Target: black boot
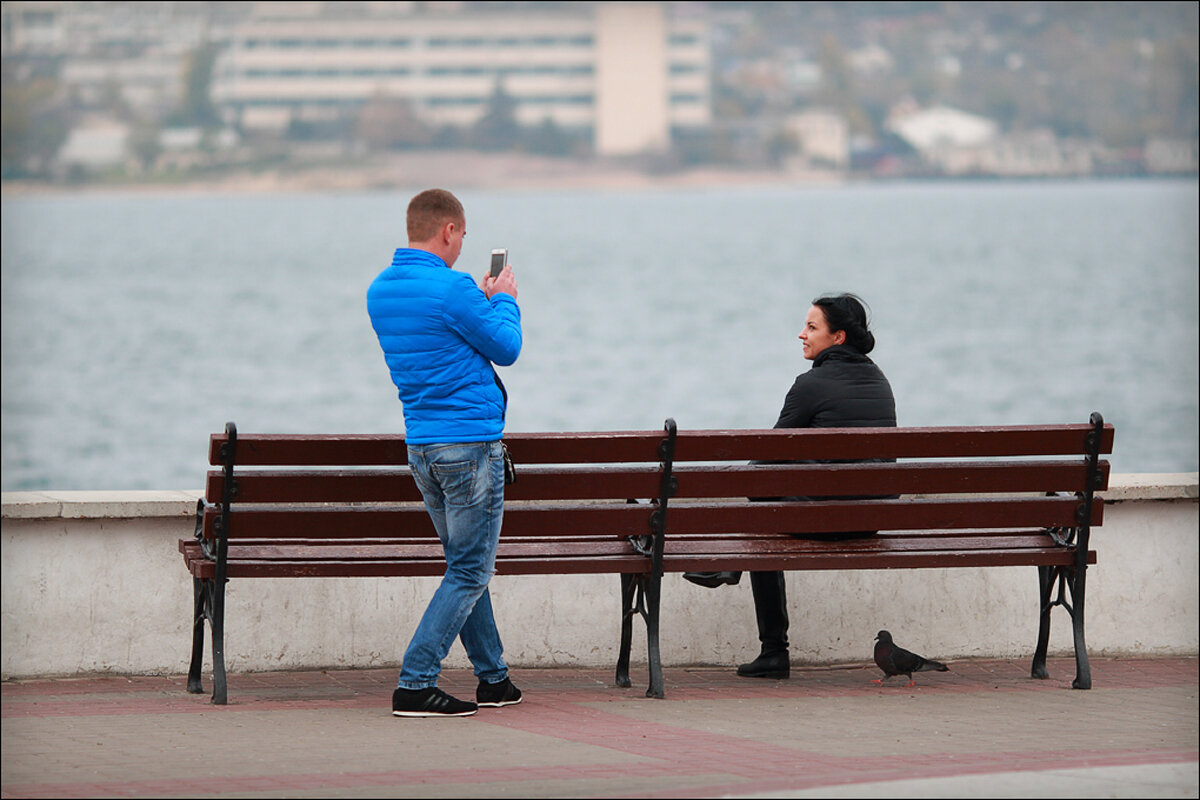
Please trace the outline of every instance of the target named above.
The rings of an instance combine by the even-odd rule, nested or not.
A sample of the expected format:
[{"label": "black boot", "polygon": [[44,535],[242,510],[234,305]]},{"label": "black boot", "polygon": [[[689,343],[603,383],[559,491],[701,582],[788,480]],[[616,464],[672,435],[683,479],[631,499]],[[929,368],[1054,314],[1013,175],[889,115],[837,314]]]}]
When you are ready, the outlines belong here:
[{"label": "black boot", "polygon": [[760,642],[760,655],[753,661],[739,666],[737,672],[740,676],[779,679],[790,677],[788,632],[789,625],[787,610],[785,581],[783,572],[763,572],[753,571],[750,575]]},{"label": "black boot", "polygon": [[738,676],[773,679],[787,679],[790,674],[790,665],[788,653],[784,652],[763,653],[751,662],[739,665],[737,672]]},{"label": "black boot", "polygon": [[742,574],[740,570],[736,572],[727,571],[723,572],[683,572],[683,577],[692,583],[709,588],[716,588],[723,585],[735,585],[739,583]]}]

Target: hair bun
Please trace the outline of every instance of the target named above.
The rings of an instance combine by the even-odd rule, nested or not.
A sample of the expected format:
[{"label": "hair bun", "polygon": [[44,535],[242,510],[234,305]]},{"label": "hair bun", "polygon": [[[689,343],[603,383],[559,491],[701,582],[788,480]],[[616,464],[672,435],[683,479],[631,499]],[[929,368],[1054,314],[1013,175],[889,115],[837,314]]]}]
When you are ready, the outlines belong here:
[{"label": "hair bun", "polygon": [[859,337],[860,346],[858,348],[861,353],[865,355],[870,353],[874,349],[875,343],[875,339],[872,333],[864,330],[862,336]]}]

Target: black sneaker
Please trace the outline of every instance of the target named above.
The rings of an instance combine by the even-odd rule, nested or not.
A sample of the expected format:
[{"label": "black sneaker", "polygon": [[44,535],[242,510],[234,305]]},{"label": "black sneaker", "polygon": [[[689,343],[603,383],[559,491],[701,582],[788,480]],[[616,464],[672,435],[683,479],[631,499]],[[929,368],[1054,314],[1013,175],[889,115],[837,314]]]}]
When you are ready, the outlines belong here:
[{"label": "black sneaker", "polygon": [[404,717],[445,717],[474,715],[478,708],[476,704],[456,699],[435,686],[422,689],[412,690],[400,688],[395,689],[393,695],[393,715]]},{"label": "black sneaker", "polygon": [[493,684],[481,680],[476,691],[477,702],[480,707],[500,707],[520,703],[522,699],[522,692],[512,684],[510,679],[506,677],[503,681]]}]

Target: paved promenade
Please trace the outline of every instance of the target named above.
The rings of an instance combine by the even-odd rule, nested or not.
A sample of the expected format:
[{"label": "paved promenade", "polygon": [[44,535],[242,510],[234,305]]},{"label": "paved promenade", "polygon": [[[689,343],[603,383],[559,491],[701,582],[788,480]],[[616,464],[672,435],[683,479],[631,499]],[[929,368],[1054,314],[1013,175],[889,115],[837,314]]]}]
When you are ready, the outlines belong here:
[{"label": "paved promenade", "polygon": [[[1072,691],[1073,660],[1051,659],[1051,680],[1030,680],[1026,661],[972,660],[950,662],[950,673],[919,673],[914,688],[902,678],[880,687],[873,664],[794,669],[789,681],[740,679],[728,668],[673,668],[666,671],[666,700],[644,698],[646,670],[634,668],[634,689],[615,689],[610,669],[513,669],[513,680],[526,692],[524,703],[456,719],[398,719],[389,714],[395,669],[231,674],[228,707],[211,706],[206,695],[187,695],[184,676],[47,679],[2,683],[2,794],[3,798],[110,797],[447,797],[1048,797],[1198,797],[1198,661],[1194,658],[1134,659],[1094,658],[1092,691]],[[469,671],[449,670],[440,684],[453,694],[472,698],[475,682]]]}]

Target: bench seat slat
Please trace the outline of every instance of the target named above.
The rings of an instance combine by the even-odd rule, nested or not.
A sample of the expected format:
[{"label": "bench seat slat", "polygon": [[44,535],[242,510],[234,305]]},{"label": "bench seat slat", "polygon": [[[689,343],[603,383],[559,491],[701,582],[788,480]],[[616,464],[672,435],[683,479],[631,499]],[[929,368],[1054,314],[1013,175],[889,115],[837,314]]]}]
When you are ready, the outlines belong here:
[{"label": "bench seat slat", "polygon": [[[395,559],[384,561],[231,561],[226,569],[229,578],[249,577],[360,577],[441,576],[445,570],[444,560],[412,560]],[[539,558],[513,559],[497,563],[497,573],[517,575],[534,574],[605,574],[622,573],[637,574],[646,572],[649,567],[649,558],[637,555],[604,557],[566,557],[554,559]],[[215,565],[211,562],[197,560],[190,563],[189,568],[194,577],[212,579],[215,573]]]},{"label": "bench seat slat", "polygon": [[[941,530],[911,530],[879,531],[875,534],[843,540],[842,545],[847,542],[884,540],[899,541],[914,539],[922,541],[932,541],[945,538],[993,539],[1000,541],[1006,537],[1039,536],[1048,535],[1045,528],[1032,528],[994,529],[988,528],[957,528]],[[701,539],[723,539],[731,541],[751,540],[756,541],[824,541],[826,540],[802,534],[798,535],[782,533],[726,532],[718,534],[705,533],[695,534],[680,534],[671,538],[680,541],[685,541]]]},{"label": "bench seat slat", "polygon": [[[987,566],[1070,566],[1075,556],[1071,551],[1058,547],[1019,547],[1002,549],[912,550],[884,552],[859,552],[833,549],[811,552],[748,553],[733,551],[699,554],[666,553],[662,567],[667,572],[702,571],[708,569],[803,570],[982,567]],[[440,557],[362,559],[299,558],[232,558],[228,566],[228,577],[301,577],[427,575],[442,575],[446,566]],[[553,557],[543,553],[533,556],[515,553],[497,560],[497,574],[518,574],[644,572],[649,568],[649,558],[631,553],[607,555],[566,553]],[[198,577],[213,578],[214,564],[197,558],[198,550],[189,562],[189,569]],[[1088,551],[1088,564],[1096,564],[1096,551]]]},{"label": "bench seat slat", "polygon": [[[666,557],[704,556],[714,558],[749,555],[845,553],[853,555],[872,554],[985,550],[995,552],[1032,549],[1062,549],[1044,533],[1033,531],[1009,531],[1002,535],[978,534],[971,536],[894,536],[878,535],[834,542],[785,536],[774,537],[729,535],[673,538],[665,544]],[[254,561],[342,561],[442,559],[441,544],[410,539],[387,540],[357,540],[335,543],[325,541],[253,540],[229,546],[229,562]],[[573,536],[566,540],[502,539],[498,551],[498,560],[536,556],[549,558],[594,554],[600,556],[629,555],[633,552],[627,541]],[[188,543],[185,539],[180,545],[183,551]]]},{"label": "bench seat slat", "polygon": [[675,555],[727,553],[763,554],[786,552],[826,552],[832,550],[851,553],[937,551],[954,550],[999,550],[1033,547],[1060,547],[1045,533],[1027,532],[1021,535],[989,536],[947,536],[943,537],[923,536],[899,537],[872,536],[838,541],[825,541],[792,537],[767,538],[762,536],[734,537],[677,537],[665,543],[664,554]]},{"label": "bench seat slat", "polygon": [[[1061,549],[1045,534],[1028,533],[1001,537],[873,537],[835,542],[810,540],[792,537],[768,539],[760,537],[736,539],[718,537],[673,539],[665,545],[665,555],[692,555],[804,553],[820,553],[832,551],[855,553],[930,552],[980,550],[1002,551],[1035,548]],[[349,546],[250,543],[230,547],[230,560],[290,560],[302,558],[316,560],[385,560],[395,558],[442,558],[441,544],[405,541],[400,543],[356,544]],[[497,558],[506,559],[519,556],[604,555],[627,555],[633,551],[627,542],[615,539],[582,538],[566,541],[500,541]]]},{"label": "bench seat slat", "polygon": [[[766,571],[921,568],[948,568],[1004,566],[1071,566],[1074,562],[1074,552],[1062,548],[1024,548],[1011,550],[930,551],[858,554],[848,552],[802,553],[782,553],[769,556],[746,555],[698,556],[664,556],[663,569],[667,572],[722,570],[753,570]],[[1096,551],[1088,551],[1088,564],[1096,564]]]},{"label": "bench seat slat", "polygon": [[[229,555],[230,560],[372,560],[407,559],[425,558],[444,560],[441,543],[427,543],[419,544],[406,541],[402,543],[360,544],[341,546],[322,544],[311,546],[292,544],[267,544],[255,543],[230,546]],[[628,542],[612,539],[579,539],[571,541],[523,542],[501,542],[498,552],[499,559],[533,556],[557,557],[565,555],[628,555],[634,552]]]}]

